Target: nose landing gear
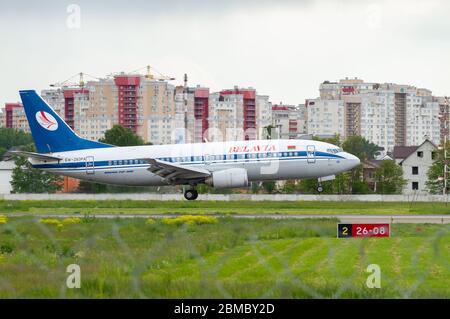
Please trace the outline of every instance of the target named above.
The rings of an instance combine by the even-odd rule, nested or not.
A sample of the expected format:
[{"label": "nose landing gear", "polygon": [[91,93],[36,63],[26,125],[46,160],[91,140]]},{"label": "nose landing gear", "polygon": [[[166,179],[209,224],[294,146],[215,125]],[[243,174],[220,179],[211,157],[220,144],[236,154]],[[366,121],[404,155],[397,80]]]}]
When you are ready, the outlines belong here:
[{"label": "nose landing gear", "polygon": [[190,200],[196,200],[198,197],[198,193],[196,189],[194,187],[193,189],[189,189],[184,192],[184,195],[185,199]]}]

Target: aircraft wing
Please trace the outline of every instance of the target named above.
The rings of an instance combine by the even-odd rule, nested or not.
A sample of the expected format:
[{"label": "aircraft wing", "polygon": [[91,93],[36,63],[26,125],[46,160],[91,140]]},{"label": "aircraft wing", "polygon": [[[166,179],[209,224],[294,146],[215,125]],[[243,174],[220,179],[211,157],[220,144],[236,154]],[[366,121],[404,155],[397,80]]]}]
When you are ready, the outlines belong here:
[{"label": "aircraft wing", "polygon": [[23,156],[29,158],[33,158],[40,161],[58,161],[62,159],[62,158],[57,157],[43,154],[25,151],[9,151],[8,150],[7,155],[16,155]]},{"label": "aircraft wing", "polygon": [[145,161],[150,164],[149,171],[163,178],[166,182],[170,183],[181,182],[188,182],[191,180],[200,180],[210,176],[212,174],[207,170],[199,168],[187,167],[172,163],[155,159],[149,158],[144,158]]}]

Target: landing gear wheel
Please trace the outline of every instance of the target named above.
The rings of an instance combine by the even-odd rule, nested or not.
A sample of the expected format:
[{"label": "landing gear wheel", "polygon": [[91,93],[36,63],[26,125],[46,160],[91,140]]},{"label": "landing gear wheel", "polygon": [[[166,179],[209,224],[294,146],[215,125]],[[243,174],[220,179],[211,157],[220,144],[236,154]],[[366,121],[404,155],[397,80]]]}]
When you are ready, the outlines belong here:
[{"label": "landing gear wheel", "polygon": [[198,195],[198,192],[195,190],[190,189],[190,190],[185,191],[184,195],[185,199],[189,200],[193,200],[197,199]]},{"label": "landing gear wheel", "polygon": [[323,189],[322,185],[319,185],[317,188],[317,192],[320,193],[324,192],[323,191]]}]

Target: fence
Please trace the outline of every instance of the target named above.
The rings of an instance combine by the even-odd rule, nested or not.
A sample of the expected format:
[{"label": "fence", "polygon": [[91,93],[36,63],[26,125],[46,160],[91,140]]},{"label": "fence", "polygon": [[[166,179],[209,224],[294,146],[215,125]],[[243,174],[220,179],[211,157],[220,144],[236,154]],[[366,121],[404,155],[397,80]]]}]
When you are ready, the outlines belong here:
[{"label": "fence", "polygon": [[[371,202],[449,202],[450,195],[442,196],[444,195],[316,195],[294,194],[275,194],[271,195],[261,194],[201,194],[197,200],[204,201],[212,200],[213,201],[237,201],[241,200],[258,201],[348,201]],[[149,200],[170,201],[174,200],[179,201],[184,200],[182,193],[166,194],[136,193],[123,193],[121,194],[0,194],[0,200]]]}]

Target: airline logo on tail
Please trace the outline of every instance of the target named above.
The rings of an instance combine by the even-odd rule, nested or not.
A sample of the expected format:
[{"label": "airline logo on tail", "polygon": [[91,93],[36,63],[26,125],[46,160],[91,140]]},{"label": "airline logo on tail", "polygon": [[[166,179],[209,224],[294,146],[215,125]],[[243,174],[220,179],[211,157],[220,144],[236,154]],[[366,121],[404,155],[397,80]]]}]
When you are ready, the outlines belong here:
[{"label": "airline logo on tail", "polygon": [[58,126],[58,123],[56,119],[50,114],[44,111],[39,111],[37,112],[36,113],[36,119],[39,124],[44,128],[50,131],[54,131],[57,130]]}]

